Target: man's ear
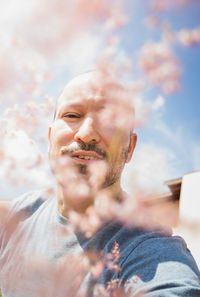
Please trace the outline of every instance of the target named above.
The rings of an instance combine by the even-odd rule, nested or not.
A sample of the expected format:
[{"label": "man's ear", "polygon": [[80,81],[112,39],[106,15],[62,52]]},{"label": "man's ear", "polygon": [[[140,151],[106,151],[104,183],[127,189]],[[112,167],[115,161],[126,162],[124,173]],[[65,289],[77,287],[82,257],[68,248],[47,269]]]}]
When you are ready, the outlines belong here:
[{"label": "man's ear", "polygon": [[130,142],[129,146],[128,153],[126,161],[126,163],[130,162],[131,159],[136,145],[137,139],[137,135],[135,133],[131,133],[130,138]]},{"label": "man's ear", "polygon": [[51,130],[51,126],[49,126],[48,135],[48,152],[49,154],[50,146],[50,142]]},{"label": "man's ear", "polygon": [[48,135],[48,140],[50,140],[51,130],[51,126],[49,126]]}]

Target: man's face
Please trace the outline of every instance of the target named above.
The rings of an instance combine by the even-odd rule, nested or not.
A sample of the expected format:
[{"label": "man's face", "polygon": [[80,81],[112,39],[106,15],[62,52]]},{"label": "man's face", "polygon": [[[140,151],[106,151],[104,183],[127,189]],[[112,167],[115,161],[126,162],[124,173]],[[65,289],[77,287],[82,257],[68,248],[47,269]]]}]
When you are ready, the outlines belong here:
[{"label": "man's face", "polygon": [[71,81],[66,87],[58,100],[54,121],[50,129],[49,138],[49,154],[50,160],[56,159],[66,154],[74,164],[76,164],[82,174],[87,174],[87,168],[91,165],[98,170],[98,164],[104,162],[107,168],[105,176],[101,186],[106,187],[119,181],[124,164],[130,160],[135,146],[136,138],[131,132],[132,121],[130,120],[133,116],[132,110],[127,102],[126,93],[122,86],[110,79],[97,72],[91,72],[79,76]]}]

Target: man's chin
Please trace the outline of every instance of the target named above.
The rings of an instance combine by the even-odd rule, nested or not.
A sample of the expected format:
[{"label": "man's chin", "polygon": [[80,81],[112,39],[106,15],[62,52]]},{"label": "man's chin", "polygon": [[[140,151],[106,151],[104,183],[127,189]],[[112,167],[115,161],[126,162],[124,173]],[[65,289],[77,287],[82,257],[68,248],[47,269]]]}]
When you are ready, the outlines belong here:
[{"label": "man's chin", "polygon": [[76,164],[76,165],[78,169],[80,174],[87,175],[88,170],[87,169],[87,165],[81,164]]}]

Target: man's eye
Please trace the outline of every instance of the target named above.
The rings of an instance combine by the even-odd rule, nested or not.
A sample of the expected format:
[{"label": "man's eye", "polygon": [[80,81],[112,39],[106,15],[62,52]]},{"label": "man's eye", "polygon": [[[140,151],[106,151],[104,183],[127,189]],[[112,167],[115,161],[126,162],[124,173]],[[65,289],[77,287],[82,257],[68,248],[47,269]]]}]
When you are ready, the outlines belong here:
[{"label": "man's eye", "polygon": [[78,114],[70,113],[68,113],[64,115],[64,118],[74,119],[82,117]]}]

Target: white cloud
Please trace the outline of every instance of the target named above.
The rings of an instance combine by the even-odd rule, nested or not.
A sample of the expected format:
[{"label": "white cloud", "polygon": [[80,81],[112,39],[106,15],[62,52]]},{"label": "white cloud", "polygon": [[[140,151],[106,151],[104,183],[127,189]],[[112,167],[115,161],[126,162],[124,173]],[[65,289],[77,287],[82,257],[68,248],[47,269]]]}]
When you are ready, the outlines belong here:
[{"label": "white cloud", "polygon": [[[46,159],[42,156],[38,147],[34,141],[22,130],[16,131],[10,131],[4,138],[2,144],[2,149],[5,157],[1,160],[0,175],[1,180],[7,183],[10,183],[16,186],[25,187],[30,187],[41,188],[48,187],[52,181],[49,174],[49,167]],[[14,192],[14,186],[13,189]]]},{"label": "white cloud", "polygon": [[157,110],[164,106],[165,102],[165,100],[163,96],[159,95],[155,100],[152,105],[152,110]]},{"label": "white cloud", "polygon": [[82,33],[78,35],[75,39],[70,42],[67,49],[65,48],[60,57],[60,63],[62,63],[62,68],[64,62],[65,66],[67,66],[70,71],[72,75],[72,76],[82,72],[90,68],[94,68],[94,64],[97,56],[98,50],[102,47],[102,43],[103,37],[87,32]]},{"label": "white cloud", "polygon": [[149,193],[160,192],[164,192],[167,190],[163,183],[165,180],[169,179],[170,174],[170,170],[168,164],[168,159],[167,155],[165,151],[154,146],[149,144],[144,144],[134,154],[132,162],[127,166],[123,175],[122,186],[129,192],[136,190],[133,188],[141,188],[144,192]]}]

